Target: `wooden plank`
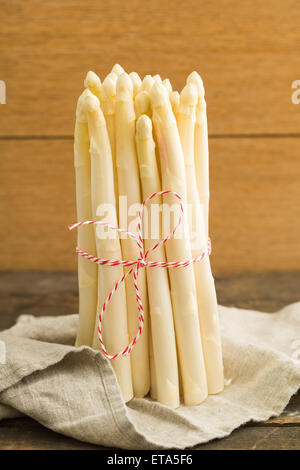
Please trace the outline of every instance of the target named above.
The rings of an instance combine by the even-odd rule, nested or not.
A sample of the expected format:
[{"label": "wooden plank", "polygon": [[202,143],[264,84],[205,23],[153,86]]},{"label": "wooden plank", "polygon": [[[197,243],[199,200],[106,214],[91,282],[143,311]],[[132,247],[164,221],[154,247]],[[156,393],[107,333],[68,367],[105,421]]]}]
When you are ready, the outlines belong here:
[{"label": "wooden plank", "polygon": [[233,275],[226,275],[222,277],[217,276],[215,280],[219,304],[229,306],[233,306],[244,309],[250,309],[272,313],[277,311],[287,305],[299,301],[299,293],[300,271],[283,272],[245,273],[241,273]]},{"label": "wooden plank", "polygon": [[203,0],[190,0],[183,5],[180,0],[173,0],[171,8],[170,2],[159,0],[149,2],[108,0],[101,4],[96,0],[90,0],[88,6],[84,0],[75,0],[69,4],[63,4],[58,0],[47,1],[31,0],[4,0],[1,4],[0,61],[0,79],[7,83],[7,106],[0,106],[0,135],[70,135],[73,131],[75,103],[82,86],[84,75],[89,69],[93,69],[103,77],[115,62],[121,62],[128,71],[135,70],[141,74],[156,73],[170,77],[176,88],[182,88],[187,74],[195,68],[202,74],[206,85],[209,114],[209,129],[211,134],[226,134],[299,133],[300,123],[299,107],[291,103],[291,83],[299,78],[300,58],[298,51],[300,12],[297,0],[287,0],[283,9],[281,0],[260,1],[248,0],[241,2],[222,0],[207,2]]},{"label": "wooden plank", "polygon": [[91,444],[81,442],[77,440],[56,433],[46,428],[34,420],[27,418],[17,418],[8,420],[0,421],[0,449],[3,450],[90,450],[105,449]]},{"label": "wooden plank", "polygon": [[[7,420],[0,422],[0,450],[101,450],[106,448],[78,441],[53,432],[47,429],[33,420],[28,418],[20,418],[12,420]],[[266,426],[258,427],[250,427],[246,426],[234,431],[230,436],[201,445],[194,447],[193,450],[296,450],[300,450],[300,427],[271,427]]]},{"label": "wooden plank", "polygon": [[231,435],[220,440],[216,440],[203,445],[198,446],[194,449],[203,450],[300,450],[300,427],[273,427],[263,426],[261,427],[243,427],[234,431]]},{"label": "wooden plank", "polygon": [[[7,420],[0,422],[0,450],[101,450],[106,448],[85,443],[52,432],[33,420],[28,418],[20,418],[12,420]],[[193,450],[296,450],[300,450],[300,427],[270,427],[266,426],[256,427],[250,427],[246,426],[234,431],[230,436],[201,445],[194,447]]]},{"label": "wooden plank", "polygon": [[8,328],[14,325],[19,315],[49,316],[64,315],[78,312],[78,302],[77,273],[73,272],[55,272],[23,271],[0,271],[0,331]]},{"label": "wooden plank", "polygon": [[[295,270],[299,268],[300,258],[299,232],[300,223],[296,216],[298,209],[300,168],[299,139],[286,138],[278,139],[229,139],[211,139],[211,234],[213,245],[212,261],[215,275],[221,275],[225,273],[258,272],[277,270]],[[0,233],[1,250],[0,257],[0,269],[72,270],[76,268],[76,257],[74,253],[76,234],[68,231],[67,225],[76,220],[72,141],[56,140],[42,141],[0,141],[0,214],[3,224]]]},{"label": "wooden plank", "polygon": [[[77,273],[73,272],[20,271],[0,271],[0,331],[13,325],[19,315],[23,314],[39,316],[58,315],[65,315],[75,313],[78,307]],[[299,301],[299,289],[300,271],[295,272],[283,272],[256,274],[241,274],[233,276],[216,277],[216,287],[219,304],[223,305],[249,309],[260,310],[266,312],[274,312],[288,304]],[[297,411],[300,406],[300,396],[290,403]],[[290,412],[296,411],[294,408],[290,408]]]}]

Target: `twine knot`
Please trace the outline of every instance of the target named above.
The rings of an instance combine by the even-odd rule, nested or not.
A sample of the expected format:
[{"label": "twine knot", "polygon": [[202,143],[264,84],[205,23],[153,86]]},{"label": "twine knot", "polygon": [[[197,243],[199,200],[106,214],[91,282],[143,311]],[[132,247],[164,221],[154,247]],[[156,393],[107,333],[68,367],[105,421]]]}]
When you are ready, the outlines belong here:
[{"label": "twine knot", "polygon": [[139,258],[138,261],[137,259],[139,267],[147,267],[148,263],[145,259],[144,256],[143,258]]}]

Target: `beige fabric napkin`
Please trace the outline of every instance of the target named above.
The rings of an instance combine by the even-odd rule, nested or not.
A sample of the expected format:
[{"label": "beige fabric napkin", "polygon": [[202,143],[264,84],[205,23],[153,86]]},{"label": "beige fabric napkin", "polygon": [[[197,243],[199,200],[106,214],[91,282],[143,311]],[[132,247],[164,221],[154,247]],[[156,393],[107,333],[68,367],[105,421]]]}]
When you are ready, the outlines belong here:
[{"label": "beige fabric napkin", "polygon": [[220,307],[225,374],[227,385],[223,393],[209,397],[201,406],[189,407],[182,406],[177,410],[172,410],[149,399],[134,399],[127,405],[123,402],[111,364],[101,353],[84,346],[76,350],[73,346],[78,319],[76,315],[56,317],[45,317],[21,316],[14,327],[0,334],[1,346],[6,348],[6,364],[0,364],[0,418],[11,418],[21,413],[31,417],[50,429],[83,441],[111,447],[130,449],[145,449],[184,448],[228,435],[236,428],[249,421],[262,421],[281,413],[291,397],[300,388],[300,302],[291,305],[274,314],[266,314],[248,310]]}]

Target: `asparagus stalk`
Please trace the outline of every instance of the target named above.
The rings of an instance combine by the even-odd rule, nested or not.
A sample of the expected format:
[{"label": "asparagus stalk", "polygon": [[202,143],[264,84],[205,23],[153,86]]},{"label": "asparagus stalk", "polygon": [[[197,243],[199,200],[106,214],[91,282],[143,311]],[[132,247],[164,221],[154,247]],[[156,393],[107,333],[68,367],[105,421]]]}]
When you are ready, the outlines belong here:
[{"label": "asparagus stalk", "polygon": [[[174,116],[177,121],[177,114],[179,106],[180,100],[180,96],[178,92],[179,91],[174,91],[172,90],[172,86],[169,80],[170,79],[166,79],[162,82],[169,94],[170,104],[171,102],[172,109]],[[179,389],[180,397],[183,397],[183,392],[182,375],[181,370],[180,363],[178,360],[178,369],[179,385]]]},{"label": "asparagus stalk", "polygon": [[194,145],[195,153],[195,164],[197,184],[200,200],[203,205],[206,231],[206,235],[208,238],[209,228],[209,199],[210,195],[209,190],[209,162],[208,139],[207,117],[206,110],[206,102],[204,97],[205,93],[202,80],[198,73],[194,71],[187,77],[187,83],[192,83],[196,86],[198,93],[198,100],[196,112],[195,141]]},{"label": "asparagus stalk", "polygon": [[[89,152],[89,136],[88,131],[87,118],[83,108],[84,99],[87,92],[86,89],[78,99],[76,114],[76,120],[74,136],[74,161],[76,181],[76,191],[77,217],[78,221],[92,220],[91,193],[90,155]],[[76,342],[76,346],[86,345],[92,346],[93,333],[94,329],[97,303],[97,265],[79,255],[78,260],[79,309],[79,322]],[[94,234],[92,225],[84,227],[79,227],[77,232],[78,242],[78,246],[89,253],[95,254],[96,250]]]},{"label": "asparagus stalk", "polygon": [[[147,281],[149,296],[149,301],[151,325],[153,344],[154,361],[156,374],[156,389],[158,401],[173,408],[179,407],[179,396],[178,373],[176,347],[172,308],[169,286],[167,268],[151,268],[147,270]],[[137,121],[136,128],[136,136],[137,150],[143,194],[143,199],[145,199],[150,195],[161,190],[161,184],[156,159],[154,141],[152,135],[152,123],[150,118],[145,115],[141,115]],[[164,246],[161,246],[149,255],[152,261],[165,261],[165,256]],[[145,247],[146,251],[150,249],[153,244],[148,232],[148,238],[145,239]],[[152,218],[148,217],[148,229]],[[161,203],[161,198],[156,202]]]},{"label": "asparagus stalk", "polygon": [[[131,210],[135,206],[141,204],[141,192],[135,142],[135,116],[133,100],[133,89],[131,81],[127,74],[122,74],[118,79],[117,83],[116,98],[116,160],[118,179],[119,195],[127,197],[127,208]],[[144,330],[139,340],[131,353],[131,358],[133,385],[134,395],[138,397],[143,397],[148,393],[150,386],[149,353],[148,334],[148,306],[146,276],[145,270],[141,269],[139,275],[139,282],[140,294],[144,308],[145,320]],[[138,328],[138,312],[134,287],[131,279],[126,279],[127,309],[129,332],[131,338],[135,335]],[[121,238],[122,252],[125,259],[131,260],[139,258],[139,250],[136,244],[132,239],[126,238]],[[136,227],[130,231],[136,232]]]},{"label": "asparagus stalk", "polygon": [[[206,370],[208,389],[209,394],[219,393],[223,389],[224,385],[222,355],[221,341],[219,328],[219,324],[217,300],[214,282],[211,271],[209,257],[199,262],[194,264],[194,268],[196,283],[199,319]],[[198,96],[196,87],[190,82],[183,89],[180,96],[180,103],[177,122],[184,156],[185,163],[187,190],[187,198],[188,202],[193,209],[193,213],[195,225],[193,223],[193,218],[189,218],[190,224],[190,233],[196,233],[196,240],[192,240],[192,253],[193,257],[199,256],[206,248],[207,242],[205,225],[202,207],[199,200],[196,177],[194,154],[194,146],[195,112]]]},{"label": "asparagus stalk", "polygon": [[[152,331],[151,324],[151,317],[149,320],[149,347],[150,369],[150,382],[151,386],[150,389],[150,394],[153,400],[157,400],[157,389],[156,370],[154,358],[153,345]],[[135,98],[135,107],[136,119],[138,120],[139,117],[144,114],[150,117],[152,116],[151,102],[149,93],[146,91],[140,91]]]},{"label": "asparagus stalk", "polygon": [[[90,141],[92,193],[92,208],[94,220],[101,220],[117,227],[117,221],[113,180],[113,168],[111,151],[104,117],[97,97],[88,91],[84,101],[87,115]],[[122,283],[111,299],[108,311],[103,320],[103,336],[104,342],[110,354],[116,354],[128,344],[127,316],[125,287]],[[99,257],[111,259],[121,259],[121,248],[118,233],[109,231],[104,226],[96,225],[95,233],[97,253]],[[123,266],[104,266],[98,265],[98,294],[97,317],[100,310],[109,293],[116,283],[123,275]],[[133,395],[132,387],[130,358],[126,356],[112,360],[112,365],[115,371],[125,401],[129,401]],[[97,331],[99,321],[96,321],[93,345],[95,349],[100,349]]]},{"label": "asparagus stalk", "polygon": [[142,82],[140,76],[135,72],[131,72],[129,75],[130,78],[133,86],[133,95],[134,99],[135,97],[139,92],[141,88]]},{"label": "asparagus stalk", "polygon": [[116,166],[116,157],[115,134],[115,124],[116,90],[116,85],[117,77],[114,73],[110,73],[103,82],[101,90],[101,97],[102,95],[101,104],[102,109],[105,119],[109,138],[112,157],[113,166],[114,189],[115,193],[116,209],[118,215],[119,200],[118,187],[117,173]]},{"label": "asparagus stalk", "polygon": [[89,89],[99,100],[101,96],[101,81],[99,77],[92,71],[89,71],[86,76],[84,83],[85,88]]},{"label": "asparagus stalk", "polygon": [[[199,324],[195,280],[193,268],[190,264],[187,268],[179,269],[171,268],[169,271],[175,328],[177,340],[179,360],[182,374],[184,401],[187,405],[196,405],[202,402],[207,396],[207,385],[204,360],[203,356]],[[186,194],[186,185],[184,159],[175,118],[173,114],[167,90],[163,85],[155,84],[151,91],[151,98],[153,113],[152,119],[156,132],[160,156],[162,172],[162,186],[164,190],[170,189],[180,194],[185,204],[187,199]],[[171,239],[166,243],[166,252],[168,261],[179,261],[191,259],[192,255],[189,238]],[[185,216],[183,220],[184,233],[189,234]]]}]

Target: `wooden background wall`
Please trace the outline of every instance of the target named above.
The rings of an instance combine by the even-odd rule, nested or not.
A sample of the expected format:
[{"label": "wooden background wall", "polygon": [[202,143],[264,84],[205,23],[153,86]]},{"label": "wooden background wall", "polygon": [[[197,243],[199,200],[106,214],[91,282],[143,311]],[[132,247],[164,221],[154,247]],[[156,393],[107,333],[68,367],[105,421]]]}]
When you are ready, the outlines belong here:
[{"label": "wooden background wall", "polygon": [[7,105],[0,105],[0,269],[17,269],[68,270],[77,267],[74,253],[75,235],[67,230],[67,224],[75,221],[74,179],[72,138],[75,106],[86,73],[90,68],[103,77],[117,61],[128,71],[136,70],[140,75],[157,73],[170,78],[175,88],[181,89],[188,73],[196,68],[205,81],[208,109],[211,163],[211,232],[213,243],[213,267],[216,274],[248,271],[291,270],[300,268],[299,219],[300,178],[300,107],[291,103],[291,83],[300,77],[300,5],[298,0],[273,0],[213,1],[117,0],[65,0],[0,0],[0,79],[7,83]]}]

